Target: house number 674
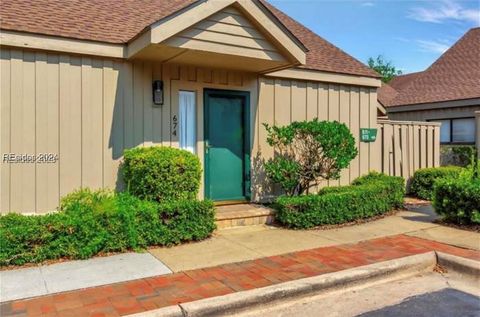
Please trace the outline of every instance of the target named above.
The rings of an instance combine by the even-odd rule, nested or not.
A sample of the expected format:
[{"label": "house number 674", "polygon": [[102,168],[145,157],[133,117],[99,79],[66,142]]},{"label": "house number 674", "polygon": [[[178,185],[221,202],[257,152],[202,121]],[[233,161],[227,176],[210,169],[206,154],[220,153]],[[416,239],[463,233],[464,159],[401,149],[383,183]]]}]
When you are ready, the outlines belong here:
[{"label": "house number 674", "polygon": [[177,136],[177,130],[178,120],[176,115],[174,115],[172,119],[173,122],[172,133],[173,136]]}]

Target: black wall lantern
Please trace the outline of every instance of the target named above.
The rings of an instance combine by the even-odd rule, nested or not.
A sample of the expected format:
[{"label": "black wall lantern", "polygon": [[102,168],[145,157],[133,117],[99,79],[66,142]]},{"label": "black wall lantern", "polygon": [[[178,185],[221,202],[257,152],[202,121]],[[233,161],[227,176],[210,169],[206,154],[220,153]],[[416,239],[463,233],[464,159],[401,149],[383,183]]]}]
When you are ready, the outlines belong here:
[{"label": "black wall lantern", "polygon": [[164,101],[163,82],[164,81],[158,80],[154,80],[152,84],[152,88],[153,102],[155,105],[163,105]]}]

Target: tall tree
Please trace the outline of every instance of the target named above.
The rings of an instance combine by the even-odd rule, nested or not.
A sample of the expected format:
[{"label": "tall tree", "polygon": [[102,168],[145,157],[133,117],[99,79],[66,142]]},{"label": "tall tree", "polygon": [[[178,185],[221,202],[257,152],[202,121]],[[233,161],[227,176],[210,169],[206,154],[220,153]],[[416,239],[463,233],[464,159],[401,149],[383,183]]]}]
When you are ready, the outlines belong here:
[{"label": "tall tree", "polygon": [[367,62],[369,67],[374,70],[382,76],[382,81],[386,83],[387,83],[391,80],[396,76],[402,74],[402,72],[395,67],[391,61],[387,61],[382,55],[379,55],[375,58],[370,57]]}]

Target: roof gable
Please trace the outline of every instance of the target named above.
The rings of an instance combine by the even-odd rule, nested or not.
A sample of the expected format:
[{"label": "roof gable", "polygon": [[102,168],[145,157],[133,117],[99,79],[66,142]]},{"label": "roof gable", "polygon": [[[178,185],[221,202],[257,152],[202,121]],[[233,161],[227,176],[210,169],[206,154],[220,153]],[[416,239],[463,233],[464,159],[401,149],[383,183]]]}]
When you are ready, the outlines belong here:
[{"label": "roof gable", "polygon": [[257,72],[264,72],[304,64],[306,59],[305,48],[272,16],[265,14],[254,1],[234,0],[223,0],[221,1],[203,1],[163,20],[157,22],[148,27],[138,36],[128,44],[128,58],[147,58],[162,61],[171,61],[182,63],[219,67],[234,67]]},{"label": "roof gable", "polygon": [[238,10],[232,6],[230,6],[197,23],[188,29],[183,31],[164,41],[165,44],[176,47],[198,50],[236,54],[248,57],[279,61],[287,61],[279,49],[273,45],[269,39],[263,34]]}]

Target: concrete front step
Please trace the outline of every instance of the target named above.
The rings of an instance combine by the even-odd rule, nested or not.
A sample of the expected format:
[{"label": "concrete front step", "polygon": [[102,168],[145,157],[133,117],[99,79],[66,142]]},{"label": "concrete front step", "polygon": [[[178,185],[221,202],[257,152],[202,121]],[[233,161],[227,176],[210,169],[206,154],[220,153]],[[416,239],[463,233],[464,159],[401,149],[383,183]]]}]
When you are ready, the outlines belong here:
[{"label": "concrete front step", "polygon": [[258,204],[238,204],[234,205],[216,206],[216,219],[217,229],[221,229],[240,226],[244,226],[266,224],[273,224],[275,212],[274,210]]}]

